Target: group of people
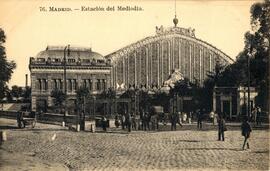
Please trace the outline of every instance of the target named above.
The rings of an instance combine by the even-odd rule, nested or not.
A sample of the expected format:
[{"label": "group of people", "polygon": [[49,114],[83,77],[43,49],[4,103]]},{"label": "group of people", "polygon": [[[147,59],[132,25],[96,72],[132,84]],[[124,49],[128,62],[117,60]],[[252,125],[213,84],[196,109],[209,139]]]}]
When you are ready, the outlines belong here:
[{"label": "group of people", "polygon": [[[123,130],[127,129],[129,133],[132,130],[148,130],[157,128],[158,130],[158,124],[161,120],[162,122],[162,118],[157,115],[151,115],[147,112],[142,112],[139,116],[134,114],[127,113],[120,115],[116,114],[114,119],[115,119],[114,123],[117,129],[121,126]],[[216,120],[217,121],[218,129],[218,141],[225,141],[225,137],[224,135],[227,130],[226,124],[225,117],[223,113],[217,114],[214,111],[209,114],[211,121],[212,121],[214,125]],[[247,117],[244,117],[241,126],[242,136],[244,136],[244,143],[242,148],[245,149],[245,145],[249,150],[249,144],[248,140],[250,136],[251,130],[252,132],[251,126]],[[171,129],[172,131],[176,130],[176,127],[178,123],[182,128],[182,120],[181,122],[182,116],[180,112],[178,113],[174,113],[169,116],[169,119],[171,123]],[[200,110],[196,111],[197,119],[197,125],[198,129],[202,129],[202,122],[206,112],[203,108],[202,110]],[[104,117],[102,117],[102,126],[104,131],[106,131],[107,123],[107,119]],[[189,114],[192,115],[193,113]],[[192,116],[187,116],[190,117]]]},{"label": "group of people", "polygon": [[253,108],[252,112],[251,113],[251,119],[257,126],[261,125],[262,119],[262,115],[261,108],[257,106],[258,107]]}]

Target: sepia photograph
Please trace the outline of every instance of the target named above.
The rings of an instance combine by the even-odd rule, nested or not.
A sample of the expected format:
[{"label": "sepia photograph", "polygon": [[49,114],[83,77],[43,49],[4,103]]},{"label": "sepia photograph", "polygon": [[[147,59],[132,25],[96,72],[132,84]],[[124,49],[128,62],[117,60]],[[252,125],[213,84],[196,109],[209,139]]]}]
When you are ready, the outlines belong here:
[{"label": "sepia photograph", "polygon": [[103,171],[120,170],[144,171],[213,170],[270,170],[269,149],[270,71],[270,51],[269,47],[270,35],[270,0],[101,0],[0,0],[0,171]]}]

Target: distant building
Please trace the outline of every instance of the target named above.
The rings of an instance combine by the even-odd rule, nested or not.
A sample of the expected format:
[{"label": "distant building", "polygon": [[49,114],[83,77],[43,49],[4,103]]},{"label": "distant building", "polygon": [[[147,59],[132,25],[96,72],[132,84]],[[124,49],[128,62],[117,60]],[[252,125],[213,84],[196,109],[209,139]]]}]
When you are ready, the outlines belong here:
[{"label": "distant building", "polygon": [[[188,29],[177,27],[178,19],[174,18],[174,26],[168,28],[156,27],[156,35],[148,37],[114,52],[104,57],[98,53],[92,51],[91,48],[74,47],[70,47],[70,55],[66,57],[67,65],[67,94],[70,101],[75,101],[75,91],[79,86],[84,86],[90,89],[92,94],[97,94],[110,87],[117,91],[122,92],[130,87],[137,88],[143,88],[148,90],[161,89],[165,82],[173,72],[177,71],[184,77],[189,79],[192,82],[198,81],[201,85],[206,78],[209,71],[213,71],[217,62],[226,66],[234,61],[229,56],[210,44],[195,37],[195,30],[190,28]],[[31,74],[32,100],[32,110],[36,110],[44,106],[44,107],[53,105],[53,100],[50,96],[52,90],[56,88],[63,89],[63,70],[64,46],[48,46],[46,50],[42,51],[35,57],[30,59],[29,67]]]},{"label": "distant building", "polygon": [[[215,87],[213,93],[213,111],[226,114],[227,117],[231,119],[233,118],[237,118],[242,115],[246,115],[248,103],[248,89],[247,87],[243,87],[239,86],[241,87]],[[250,107],[252,110],[255,106],[255,98],[257,95],[257,93],[254,87],[250,87]]]},{"label": "distant building", "polygon": [[110,59],[112,62],[112,84],[114,88],[118,89],[119,87],[124,88],[129,88],[130,86],[152,88],[154,87],[161,88],[163,84],[175,70],[179,70],[183,76],[193,82],[196,80],[202,85],[207,76],[207,73],[214,70],[216,63],[219,62],[226,66],[234,61],[226,54],[210,44],[195,37],[195,30],[190,28],[186,29],[185,28],[177,27],[177,20],[174,19],[175,26],[167,28],[162,27],[156,27],[156,35],[145,38],[105,56],[106,59]]},{"label": "distant building", "polygon": [[[100,93],[109,87],[111,87],[110,62],[104,58],[101,54],[95,52],[90,48],[74,47],[70,47],[70,55],[66,57],[67,88],[67,92],[69,103],[74,104],[76,97],[75,91],[81,86],[88,87],[92,94],[96,94]],[[64,55],[64,46],[48,46],[45,50],[40,52],[35,58],[31,57],[29,67],[31,73],[32,103],[32,111],[41,110],[46,110],[47,106],[53,106],[53,100],[51,96],[50,96],[53,89],[59,89],[63,90],[64,86],[64,67],[63,63]]]}]

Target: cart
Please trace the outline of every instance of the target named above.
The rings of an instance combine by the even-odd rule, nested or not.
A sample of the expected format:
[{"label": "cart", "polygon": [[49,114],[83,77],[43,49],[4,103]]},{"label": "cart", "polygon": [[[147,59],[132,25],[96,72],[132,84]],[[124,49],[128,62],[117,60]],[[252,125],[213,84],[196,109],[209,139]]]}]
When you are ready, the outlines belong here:
[{"label": "cart", "polygon": [[36,124],[37,120],[36,121],[35,113],[33,112],[29,112],[21,111],[23,112],[18,112],[17,117],[17,123],[19,128],[25,128],[27,126],[31,126],[29,127],[34,128]]}]

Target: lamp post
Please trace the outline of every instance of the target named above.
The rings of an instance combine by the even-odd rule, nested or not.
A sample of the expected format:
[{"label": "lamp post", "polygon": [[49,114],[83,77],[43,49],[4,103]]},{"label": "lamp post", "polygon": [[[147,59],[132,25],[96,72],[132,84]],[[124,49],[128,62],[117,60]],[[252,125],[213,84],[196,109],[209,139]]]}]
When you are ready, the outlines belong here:
[{"label": "lamp post", "polygon": [[63,65],[64,71],[64,93],[65,97],[64,106],[64,118],[63,125],[64,127],[66,122],[67,106],[67,89],[66,74],[66,50],[67,52],[68,57],[70,54],[70,49],[69,51],[70,45],[67,46],[65,46],[64,51],[64,67]]},{"label": "lamp post", "polygon": [[250,117],[250,112],[251,114],[250,109],[250,60],[252,49],[252,47],[250,47],[250,52],[248,54],[247,59],[248,57],[247,62],[248,76],[248,101],[247,99],[248,103],[247,107],[248,111],[247,109],[247,115],[249,119]]}]

